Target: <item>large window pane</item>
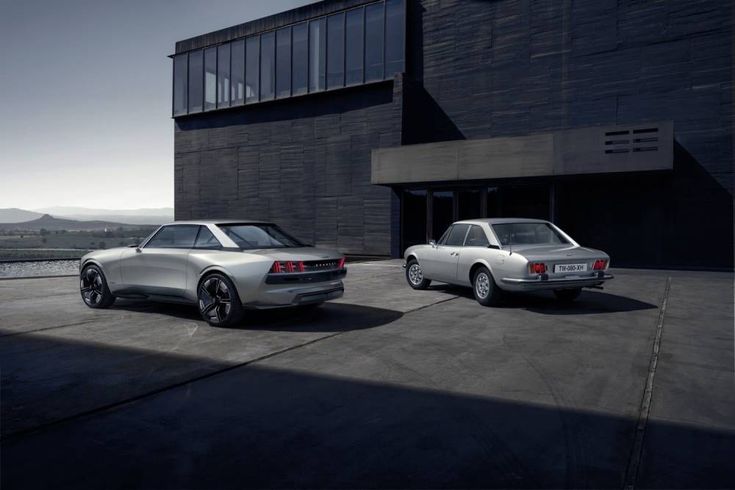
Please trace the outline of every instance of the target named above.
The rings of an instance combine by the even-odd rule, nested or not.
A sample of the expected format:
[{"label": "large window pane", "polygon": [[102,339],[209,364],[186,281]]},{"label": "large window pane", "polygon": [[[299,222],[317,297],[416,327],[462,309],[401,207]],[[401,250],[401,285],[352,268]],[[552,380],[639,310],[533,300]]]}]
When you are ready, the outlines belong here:
[{"label": "large window pane", "polygon": [[273,99],[275,92],[275,33],[272,32],[261,35],[261,76],[260,80],[261,96],[261,100]]},{"label": "large window pane", "polygon": [[385,51],[386,59],[386,77],[392,77],[395,73],[404,72],[405,29],[404,8],[404,0],[386,0],[386,33],[385,37],[386,41]]},{"label": "large window pane", "polygon": [[277,69],[276,71],[277,97],[288,97],[291,93],[291,27],[277,30],[276,39],[276,57]]},{"label": "large window pane", "polygon": [[246,102],[249,103],[258,101],[259,97],[259,69],[260,63],[259,50],[259,36],[255,36],[247,39],[246,44]]},{"label": "large window pane", "polygon": [[364,19],[363,8],[359,8],[346,13],[346,85],[363,83],[363,63],[364,59],[363,55],[364,27],[363,28]]},{"label": "large window pane", "polygon": [[337,14],[328,17],[327,28],[328,32],[327,43],[328,54],[327,59],[327,88],[344,87],[344,14]]},{"label": "large window pane", "polygon": [[309,28],[310,32],[309,37],[309,91],[311,92],[325,89],[326,47],[326,37],[325,20],[324,18],[309,22]]},{"label": "large window pane", "polygon": [[232,43],[231,48],[231,105],[239,105],[244,103],[245,89],[245,80],[244,76],[245,62],[245,45],[243,40]]},{"label": "large window pane", "polygon": [[308,25],[304,23],[293,26],[292,31],[293,58],[292,67],[292,93],[295,95],[306,93],[307,89],[308,73]]},{"label": "large window pane", "polygon": [[402,219],[401,223],[402,241],[402,246],[403,250],[414,245],[427,243],[427,192],[424,190],[407,190],[402,193],[401,200],[401,207]]},{"label": "large window pane", "polygon": [[367,5],[365,11],[366,20],[365,25],[366,32],[365,35],[365,81],[380,80],[384,78],[383,62],[384,54],[384,12],[382,3]]},{"label": "large window pane", "polygon": [[454,200],[454,194],[450,191],[435,191],[432,195],[432,222],[431,239],[438,240],[451,225],[454,220],[453,210]]},{"label": "large window pane", "polygon": [[230,44],[219,45],[217,49],[217,69],[218,73],[217,78],[217,107],[230,107]]},{"label": "large window pane", "polygon": [[210,48],[205,50],[204,55],[204,66],[205,70],[204,87],[204,109],[205,111],[213,109],[216,107],[216,69],[217,63],[216,52],[216,48]]},{"label": "large window pane", "polygon": [[188,97],[189,113],[202,111],[203,92],[203,52],[200,50],[189,53],[189,88]]},{"label": "large window pane", "polygon": [[187,113],[187,97],[188,85],[187,81],[188,73],[188,55],[186,54],[175,55],[173,62],[173,115],[175,116],[185,114]]}]

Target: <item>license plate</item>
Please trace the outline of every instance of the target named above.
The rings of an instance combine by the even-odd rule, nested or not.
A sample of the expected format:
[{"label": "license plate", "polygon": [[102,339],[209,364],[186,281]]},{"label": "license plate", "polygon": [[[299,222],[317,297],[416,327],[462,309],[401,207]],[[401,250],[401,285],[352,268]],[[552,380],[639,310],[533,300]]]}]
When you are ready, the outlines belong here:
[{"label": "license plate", "polygon": [[582,272],[587,271],[587,264],[556,264],[554,267],[554,272],[557,273]]}]

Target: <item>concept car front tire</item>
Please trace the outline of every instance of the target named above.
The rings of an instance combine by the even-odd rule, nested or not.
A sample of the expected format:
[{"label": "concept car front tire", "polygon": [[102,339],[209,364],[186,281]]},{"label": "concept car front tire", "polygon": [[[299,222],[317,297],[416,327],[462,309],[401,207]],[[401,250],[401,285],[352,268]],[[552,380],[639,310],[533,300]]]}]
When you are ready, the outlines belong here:
[{"label": "concept car front tire", "polygon": [[111,293],[108,287],[105,276],[100,268],[96,265],[89,265],[84,268],[80,274],[80,292],[83,300],[86,305],[91,308],[106,308],[114,304],[115,298]]}]

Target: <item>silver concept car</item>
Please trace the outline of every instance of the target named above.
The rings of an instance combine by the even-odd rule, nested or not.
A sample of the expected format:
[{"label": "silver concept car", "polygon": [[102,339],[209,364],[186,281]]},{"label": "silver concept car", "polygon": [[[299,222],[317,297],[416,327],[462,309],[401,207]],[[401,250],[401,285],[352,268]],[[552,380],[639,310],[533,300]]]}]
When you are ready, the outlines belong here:
[{"label": "silver concept car", "polygon": [[118,298],[142,298],[170,302],[196,304],[203,318],[213,325],[226,326],[238,323],[247,308],[263,309],[291,306],[313,306],[342,296],[344,291],[341,279],[346,275],[344,256],[337,252],[304,245],[272,223],[249,221],[181,221],[162,226],[139,245],[91,252],[82,258],[80,264],[80,289],[85,305],[94,308],[109,307]]},{"label": "silver concept car", "polygon": [[598,287],[614,277],[607,272],[610,260],[609,256],[601,251],[583,247],[551,222],[533,219],[497,218],[458,221],[451,225],[437,242],[409,247],[404,254],[407,281],[413,289],[426,289],[432,280],[453,284],[472,287],[476,299],[480,304],[488,306],[498,302],[502,290],[514,291],[553,290],[558,299],[571,302],[578,297],[583,287]]}]

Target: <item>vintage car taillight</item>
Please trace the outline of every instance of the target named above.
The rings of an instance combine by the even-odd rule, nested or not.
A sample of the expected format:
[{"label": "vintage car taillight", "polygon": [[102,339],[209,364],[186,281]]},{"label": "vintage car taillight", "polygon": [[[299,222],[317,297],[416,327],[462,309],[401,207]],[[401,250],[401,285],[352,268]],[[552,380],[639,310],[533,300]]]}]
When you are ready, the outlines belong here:
[{"label": "vintage car taillight", "polygon": [[533,262],[529,264],[529,269],[531,273],[540,274],[546,272],[547,268],[545,264],[546,263]]},{"label": "vintage car taillight", "polygon": [[593,270],[603,270],[606,268],[607,264],[607,260],[602,259],[598,259],[597,261],[596,259],[593,265]]}]

